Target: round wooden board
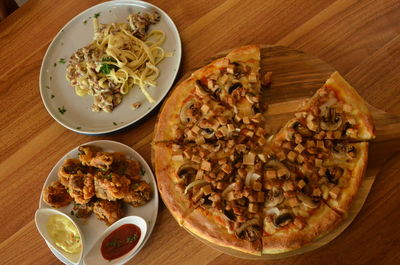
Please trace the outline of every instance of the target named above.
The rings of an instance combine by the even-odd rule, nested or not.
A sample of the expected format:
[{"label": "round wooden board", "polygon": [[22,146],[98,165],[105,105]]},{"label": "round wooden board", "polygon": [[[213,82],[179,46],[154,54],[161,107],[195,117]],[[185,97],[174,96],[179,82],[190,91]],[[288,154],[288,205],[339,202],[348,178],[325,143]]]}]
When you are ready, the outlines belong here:
[{"label": "round wooden board", "polygon": [[[325,62],[319,59],[300,51],[281,46],[262,46],[261,51],[261,74],[268,72],[272,72],[272,81],[271,86],[263,91],[263,100],[267,105],[267,110],[265,113],[267,132],[274,133],[290,119],[299,104],[307,98],[311,97],[316,90],[322,86],[335,69]],[[264,254],[260,256],[256,256],[213,244],[193,234],[188,230],[187,231],[206,244],[224,253],[237,257],[247,259],[270,260],[283,258],[304,253],[318,248],[330,242],[346,229],[358,214],[367,197],[373,183],[379,167],[371,167],[369,166],[364,177],[357,195],[353,202],[348,215],[336,229],[299,249],[279,254]],[[199,68],[209,63],[215,59],[225,56],[230,51],[226,51],[206,60]],[[181,79],[178,84],[190,76],[191,73],[186,73]],[[381,110],[373,109],[376,113],[381,114]],[[174,93],[173,89],[170,93]]]}]

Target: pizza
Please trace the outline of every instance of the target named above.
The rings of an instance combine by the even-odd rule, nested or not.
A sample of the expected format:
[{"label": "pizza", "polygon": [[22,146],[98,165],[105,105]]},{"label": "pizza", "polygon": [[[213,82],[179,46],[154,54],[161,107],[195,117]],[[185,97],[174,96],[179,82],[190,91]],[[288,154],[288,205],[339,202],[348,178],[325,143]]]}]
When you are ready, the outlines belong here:
[{"label": "pizza", "polygon": [[260,75],[260,48],[256,44],[238,48],[198,70],[178,85],[164,103],[156,123],[152,145],[152,160],[160,193],[165,204],[179,224],[194,234],[212,243],[254,255],[279,253],[297,249],[330,232],[344,219],[357,192],[367,164],[368,152],[368,141],[375,137],[372,118],[363,100],[351,86],[336,71],[312,97],[301,105],[290,120],[273,135],[267,134],[264,115],[268,115],[261,94],[271,81],[271,73],[264,69],[265,75]]}]

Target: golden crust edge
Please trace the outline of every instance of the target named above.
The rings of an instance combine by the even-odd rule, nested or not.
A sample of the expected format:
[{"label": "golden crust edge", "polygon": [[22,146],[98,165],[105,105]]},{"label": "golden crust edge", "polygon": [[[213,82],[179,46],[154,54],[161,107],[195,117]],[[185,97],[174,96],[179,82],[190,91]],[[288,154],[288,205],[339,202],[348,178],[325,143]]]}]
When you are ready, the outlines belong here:
[{"label": "golden crust edge", "polygon": [[[261,239],[255,242],[251,242],[244,240],[237,239],[235,235],[228,232],[226,227],[220,224],[213,220],[214,216],[209,216],[213,213],[207,212],[207,216],[203,213],[207,210],[201,209],[203,210],[196,209],[189,215],[184,218],[183,227],[190,232],[195,235],[202,239],[222,247],[224,247],[232,249],[253,255],[260,256],[262,251],[262,244]],[[256,245],[260,245],[257,247]]]},{"label": "golden crust edge", "polygon": [[[277,254],[287,252],[301,248],[328,234],[340,224],[343,218],[343,217],[324,203],[324,211],[329,211],[326,213],[324,212],[318,216],[320,217],[312,216],[314,217],[312,225],[308,229],[300,230],[296,230],[289,234],[285,233],[277,235],[275,234],[271,236],[263,236],[263,254]],[[268,240],[264,239],[268,238]]]},{"label": "golden crust edge", "polygon": [[[152,146],[153,152],[152,157],[152,161],[156,175],[157,179],[157,186],[161,197],[165,205],[171,213],[171,214],[177,221],[179,225],[182,225],[184,221],[184,217],[189,214],[194,210],[189,207],[182,207],[188,204],[185,200],[185,198],[181,192],[182,191],[177,190],[174,182],[172,178],[173,174],[174,174],[173,169],[169,164],[170,160],[166,158],[170,152],[170,149],[166,146],[160,144],[153,144]],[[174,196],[177,194],[182,194],[182,196]]]}]

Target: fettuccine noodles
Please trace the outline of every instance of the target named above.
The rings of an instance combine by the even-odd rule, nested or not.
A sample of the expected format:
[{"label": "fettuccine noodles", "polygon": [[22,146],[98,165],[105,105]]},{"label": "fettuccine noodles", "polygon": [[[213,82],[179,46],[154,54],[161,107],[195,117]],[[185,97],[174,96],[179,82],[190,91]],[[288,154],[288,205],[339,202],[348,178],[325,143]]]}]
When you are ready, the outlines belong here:
[{"label": "fettuccine noodles", "polygon": [[112,112],[113,108],[121,103],[123,96],[128,93],[130,89],[137,85],[150,103],[156,102],[149,93],[147,88],[156,86],[160,70],[156,67],[166,56],[170,56],[160,47],[165,40],[165,33],[160,30],[154,30],[147,33],[148,25],[159,22],[159,14],[138,13],[129,15],[128,19],[129,23],[100,24],[97,18],[92,19],[95,33],[93,42],[87,46],[80,49],[72,55],[67,71],[67,78],[75,89],[76,94],[80,96],[91,95],[94,97],[93,111],[98,111],[103,110],[107,112]]}]

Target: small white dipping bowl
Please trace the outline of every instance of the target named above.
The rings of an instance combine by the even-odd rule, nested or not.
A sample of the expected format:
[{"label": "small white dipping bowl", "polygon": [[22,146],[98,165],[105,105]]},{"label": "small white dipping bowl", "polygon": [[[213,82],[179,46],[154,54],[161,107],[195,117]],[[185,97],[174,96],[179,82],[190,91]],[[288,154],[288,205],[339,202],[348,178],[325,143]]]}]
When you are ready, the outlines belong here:
[{"label": "small white dipping bowl", "polygon": [[[93,246],[84,258],[84,264],[89,265],[95,264],[100,265],[104,264],[108,265],[123,264],[127,262],[137,254],[138,250],[142,244],[147,232],[147,225],[146,221],[142,218],[138,216],[128,216],[119,220],[106,229],[104,233],[97,240]],[[139,227],[141,231],[141,234],[137,244],[134,248],[124,255],[118,258],[114,259],[110,261],[103,258],[101,251],[101,246],[104,239],[110,234],[121,226],[127,224],[133,224]]]},{"label": "small white dipping bowl", "polygon": [[[47,243],[51,245],[55,251],[66,259],[73,264],[79,264],[81,261],[83,256],[83,252],[84,240],[83,235],[81,231],[74,221],[67,215],[57,210],[49,208],[41,208],[36,211],[35,216],[35,220],[36,226],[41,236],[45,239]],[[62,215],[73,223],[77,229],[81,240],[81,248],[80,252],[75,254],[69,253],[64,251],[55,244],[53,240],[50,236],[47,229],[47,223],[49,218],[54,215]]]}]

